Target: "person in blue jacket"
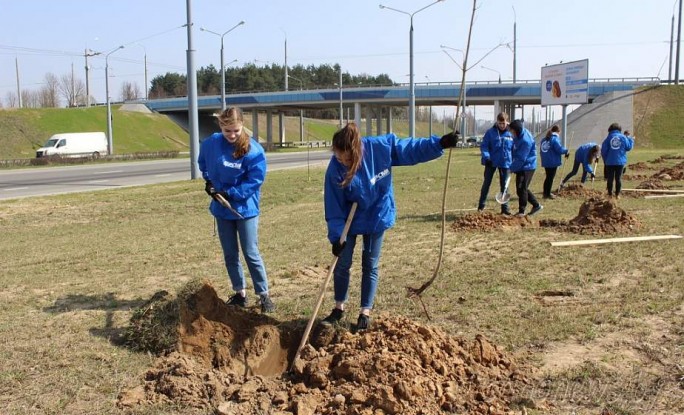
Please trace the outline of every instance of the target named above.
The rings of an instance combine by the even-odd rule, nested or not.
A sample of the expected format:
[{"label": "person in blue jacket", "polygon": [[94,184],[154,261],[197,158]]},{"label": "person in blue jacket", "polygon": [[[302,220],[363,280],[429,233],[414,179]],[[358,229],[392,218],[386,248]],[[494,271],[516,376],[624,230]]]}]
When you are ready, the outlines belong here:
[{"label": "person in blue jacket", "polygon": [[[494,175],[498,169],[499,175],[500,190],[503,194],[506,181],[509,175],[509,170],[511,163],[511,151],[513,143],[512,137],[508,129],[509,119],[508,114],[502,112],[497,115],[496,124],[486,131],[480,146],[481,158],[481,164],[485,167],[484,172],[484,180],[481,188],[480,197],[478,204],[478,211],[483,211],[485,207],[487,197]],[[511,215],[508,203],[501,204],[501,213],[505,215]]]},{"label": "person in blue jacket", "polygon": [[566,159],[570,156],[568,149],[562,146],[559,137],[560,129],[557,125],[553,125],[544,138],[540,141],[539,146],[542,167],[545,169],[546,176],[543,185],[543,199],[554,199],[555,197],[551,192],[557,169],[562,163],[561,158],[564,154]]},{"label": "person in blue jacket", "polygon": [[575,153],[573,167],[572,171],[561,181],[560,187],[563,188],[568,181],[578,172],[580,164],[583,168],[583,172],[580,183],[585,184],[588,174],[591,176],[592,182],[595,178],[595,173],[591,165],[594,162],[598,162],[600,150],[600,146],[593,142],[590,142],[580,145],[577,149]]},{"label": "person in blue jacket", "polygon": [[[265,178],[267,165],[263,147],[254,139],[249,137],[243,126],[243,115],[239,108],[233,107],[225,110],[219,115],[218,120],[221,131],[210,136],[201,143],[198,159],[199,168],[205,181],[205,191],[212,199],[209,210],[215,219],[226,268],[235,294],[228,299],[227,304],[242,307],[247,307],[246,282],[239,256],[240,246],[251,277],[255,292],[259,297],[262,312],[269,313],[274,311],[275,307],[269,295],[269,289],[266,271],[258,246],[258,229],[260,190]],[[224,200],[229,203],[224,206]]]},{"label": "person in blue jacket", "polygon": [[510,169],[515,175],[516,191],[519,201],[519,208],[516,217],[524,217],[528,200],[532,207],[529,216],[534,215],[543,209],[543,206],[539,203],[534,195],[529,189],[530,184],[536,169],[536,147],[534,139],[528,130],[524,128],[522,120],[515,120],[508,126],[513,137],[512,160]]},{"label": "person in blue jacket", "polygon": [[634,142],[633,138],[622,134],[621,126],[617,123],[612,123],[608,129],[608,135],[601,144],[601,155],[604,161],[607,186],[608,197],[612,197],[613,193],[613,181],[615,184],[615,196],[618,200],[622,186],[621,179],[624,169],[627,162],[627,153],[633,148]]},{"label": "person in blue jacket", "polygon": [[[361,235],[363,240],[360,314],[357,321],[356,331],[368,329],[378,283],[378,266],[385,231],[395,225],[396,211],[392,179],[392,167],[414,165],[441,157],[444,148],[455,147],[459,137],[458,131],[439,137],[433,136],[426,139],[415,138],[399,139],[392,133],[373,137],[362,137],[356,124],[350,123],[334,134],[332,142],[333,155],[327,168],[324,185],[324,206],[328,240],[332,245],[332,253],[339,258],[333,273],[335,308],[321,323],[332,326],[343,318],[348,292],[353,253],[356,245],[357,236]],[[354,203],[358,205],[345,241],[340,242],[346,220]]]}]

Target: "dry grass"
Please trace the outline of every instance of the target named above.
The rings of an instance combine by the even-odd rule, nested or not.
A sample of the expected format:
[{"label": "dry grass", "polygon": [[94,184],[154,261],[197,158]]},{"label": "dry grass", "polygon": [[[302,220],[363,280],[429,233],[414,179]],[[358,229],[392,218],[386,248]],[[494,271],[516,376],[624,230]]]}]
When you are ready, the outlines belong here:
[{"label": "dry grass", "polygon": [[[682,240],[551,249],[550,241],[585,238],[537,228],[492,232],[447,232],[445,258],[439,278],[423,297],[434,321],[427,322],[419,305],[406,297],[406,286],[418,287],[432,275],[438,251],[440,226],[439,215],[446,159],[417,166],[394,169],[394,182],[399,212],[397,225],[386,234],[376,310],[400,314],[465,335],[481,333],[546,371],[547,397],[568,403],[551,392],[566,384],[591,385],[590,380],[611,383],[643,366],[666,385],[676,386],[684,363],[684,309]],[[116,414],[114,402],[121,389],[137,383],[153,358],[117,344],[134,310],[162,289],[173,293],[193,278],[209,279],[225,299],[231,293],[202,185],[195,181],[170,184],[0,202],[0,261],[0,414]],[[312,270],[323,270],[331,262],[322,207],[322,170],[315,171],[308,182],[306,170],[271,172],[263,189],[260,242],[280,320],[309,318],[322,280]],[[635,235],[682,234],[684,213],[680,199],[622,198],[619,205],[644,223]],[[475,207],[482,173],[476,150],[454,151],[447,209]],[[604,338],[612,340],[595,362],[574,361],[556,369],[544,368],[544,355],[563,347],[588,347]],[[558,199],[547,203],[541,217],[566,220],[575,216],[582,201]],[[630,158],[630,163],[683,152],[638,150]],[[359,264],[353,268],[350,306],[359,304]],[[571,291],[575,296],[551,301],[538,295],[547,290]],[[576,413],[590,413],[598,398],[586,396]],[[136,413],[188,413],[178,408],[147,408]],[[538,170],[532,187],[539,195],[544,172]],[[635,355],[628,369],[621,357],[627,349]],[[614,402],[611,407],[626,413],[640,413]],[[631,390],[614,388],[626,400]],[[463,214],[451,211],[447,224]],[[323,311],[333,304],[328,293]],[[496,208],[491,191],[488,208]]]}]

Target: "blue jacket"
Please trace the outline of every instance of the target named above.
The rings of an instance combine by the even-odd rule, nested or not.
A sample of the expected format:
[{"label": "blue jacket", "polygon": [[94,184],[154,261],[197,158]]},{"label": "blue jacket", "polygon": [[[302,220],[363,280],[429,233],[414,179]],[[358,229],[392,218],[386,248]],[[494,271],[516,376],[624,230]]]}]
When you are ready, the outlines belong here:
[{"label": "blue jacket", "polygon": [[513,141],[511,133],[507,130],[502,133],[495,124],[494,126],[487,130],[483,138],[480,146],[481,156],[481,164],[484,165],[487,160],[491,160],[494,167],[510,169],[512,158],[511,152],[513,145]]},{"label": "blue jacket", "polygon": [[520,135],[516,138],[513,139],[512,158],[510,169],[513,173],[524,171],[536,170],[536,147],[534,139],[527,129],[523,128]]},{"label": "blue jacket", "polygon": [[328,229],[328,238],[331,243],[339,241],[348,215],[354,202],[358,204],[348,235],[361,235],[381,232],[392,227],[397,219],[392,180],[392,167],[412,165],[432,160],[442,155],[443,151],[436,136],[426,139],[398,139],[393,133],[381,136],[362,138],[362,162],[351,182],[344,188],[339,186],[349,169],[332,156],[325,175],[324,192],[325,217]]},{"label": "blue jacket", "polygon": [[[204,179],[211,181],[216,190],[226,192],[231,206],[246,219],[259,215],[260,189],[265,179],[267,165],[263,147],[255,140],[251,138],[249,151],[242,157],[238,159],[233,158],[234,145],[229,143],[220,132],[211,135],[201,143],[198,159],[198,165]],[[218,218],[231,220],[238,219],[236,215],[213,199],[210,205],[211,213]]]},{"label": "blue jacket", "polygon": [[559,167],[562,163],[562,155],[566,154],[569,152],[567,148],[563,147],[560,142],[558,134],[552,133],[551,137],[542,139],[539,144],[539,148],[541,157],[541,165],[545,168],[550,168]]},{"label": "blue jacket", "polygon": [[582,163],[584,171],[590,174],[594,173],[593,169],[591,165],[592,165],[593,160],[589,160],[589,152],[592,147],[596,146],[596,143],[591,142],[581,145],[578,148],[575,153],[574,160],[575,163]]},{"label": "blue jacket", "polygon": [[601,155],[604,161],[604,164],[608,166],[624,166],[627,162],[627,152],[633,148],[634,141],[632,138],[624,136],[619,130],[612,130],[604,140],[601,147]]}]

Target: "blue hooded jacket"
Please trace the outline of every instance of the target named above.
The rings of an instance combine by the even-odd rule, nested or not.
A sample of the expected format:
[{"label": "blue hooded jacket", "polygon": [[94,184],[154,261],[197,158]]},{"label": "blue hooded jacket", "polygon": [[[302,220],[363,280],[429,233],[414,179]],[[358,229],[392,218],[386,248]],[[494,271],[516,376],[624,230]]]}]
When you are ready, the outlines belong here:
[{"label": "blue hooded jacket", "polygon": [[523,171],[536,170],[536,146],[533,138],[528,130],[523,127],[520,134],[517,138],[513,138],[512,158],[513,160],[510,167],[510,170],[515,173]]},{"label": "blue hooded jacket", "polygon": [[491,160],[494,167],[507,169],[511,167],[512,157],[511,150],[513,146],[513,141],[511,133],[507,130],[502,133],[495,124],[494,126],[487,130],[483,138],[480,146],[481,156],[481,164],[484,166],[487,160]]},{"label": "blue hooded jacket", "polygon": [[539,146],[542,167],[549,168],[559,167],[562,163],[562,155],[566,154],[569,152],[567,148],[563,147],[560,142],[558,134],[552,132],[551,137],[545,137],[540,141]]},{"label": "blue hooded jacket", "polygon": [[624,136],[619,130],[612,130],[604,140],[601,147],[601,155],[604,161],[604,164],[608,166],[624,166],[627,162],[627,152],[633,148],[634,141],[632,138]]},{"label": "blue hooded jacket", "polygon": [[574,159],[575,163],[579,162],[582,163],[584,171],[590,174],[594,173],[593,169],[591,165],[594,160],[589,160],[589,153],[591,149],[597,145],[593,142],[589,142],[580,146],[576,151]]},{"label": "blue hooded jacket", "polygon": [[[198,159],[198,165],[204,179],[211,181],[217,192],[227,192],[229,202],[236,211],[245,218],[253,217],[259,215],[260,189],[265,179],[267,165],[263,147],[255,140],[250,138],[250,149],[242,158],[234,159],[233,154],[235,147],[224,138],[221,132],[212,134],[201,143]],[[235,214],[213,199],[210,205],[210,210],[214,217],[231,220],[239,219]]]},{"label": "blue hooded jacket", "polygon": [[328,238],[331,243],[339,241],[348,215],[354,202],[358,204],[348,235],[361,235],[381,232],[392,227],[396,219],[396,207],[393,193],[392,174],[392,167],[413,165],[435,159],[443,154],[443,150],[439,143],[439,138],[435,136],[427,139],[399,139],[391,133],[386,135],[373,137],[362,137],[362,160],[359,169],[346,187],[340,187],[348,169],[333,156],[330,161],[325,175],[324,192],[325,217],[328,229]]}]

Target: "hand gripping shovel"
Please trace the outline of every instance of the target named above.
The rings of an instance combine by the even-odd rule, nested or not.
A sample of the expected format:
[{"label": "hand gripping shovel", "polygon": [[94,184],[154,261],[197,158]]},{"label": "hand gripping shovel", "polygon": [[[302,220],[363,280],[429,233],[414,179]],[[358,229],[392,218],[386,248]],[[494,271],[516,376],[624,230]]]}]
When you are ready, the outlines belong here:
[{"label": "hand gripping shovel", "polygon": [[228,200],[224,198],[221,194],[217,193],[215,195],[215,200],[216,200],[224,207],[228,209],[233,213],[240,219],[244,219],[244,217],[235,210],[231,205]]},{"label": "hand gripping shovel", "polygon": [[509,183],[510,181],[511,175],[509,174],[506,180],[505,185],[503,192],[498,193],[495,197],[496,201],[500,204],[504,204],[508,202],[510,200],[511,196],[508,192]]},{"label": "hand gripping shovel", "polygon": [[[303,348],[306,344],[310,333],[322,303],[325,292],[333,274],[338,258],[336,255],[330,266],[328,274],[321,288],[314,310],[305,330],[301,341],[290,366],[290,371],[293,368]],[[344,226],[342,234],[340,238],[340,243],[344,243],[346,241],[348,232],[351,224],[357,207],[356,201],[352,206]]]}]

